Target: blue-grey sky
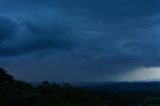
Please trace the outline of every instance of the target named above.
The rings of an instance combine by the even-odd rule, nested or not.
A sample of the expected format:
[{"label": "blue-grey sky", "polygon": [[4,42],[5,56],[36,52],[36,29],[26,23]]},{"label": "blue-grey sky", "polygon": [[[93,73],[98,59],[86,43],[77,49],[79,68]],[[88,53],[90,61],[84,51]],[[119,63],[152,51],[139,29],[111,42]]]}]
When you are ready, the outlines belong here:
[{"label": "blue-grey sky", "polygon": [[39,81],[43,80],[56,81],[100,81],[119,80],[117,81],[126,80],[140,80],[156,78],[160,77],[160,4],[160,0],[0,0],[0,66],[5,68],[18,79],[29,81]]}]

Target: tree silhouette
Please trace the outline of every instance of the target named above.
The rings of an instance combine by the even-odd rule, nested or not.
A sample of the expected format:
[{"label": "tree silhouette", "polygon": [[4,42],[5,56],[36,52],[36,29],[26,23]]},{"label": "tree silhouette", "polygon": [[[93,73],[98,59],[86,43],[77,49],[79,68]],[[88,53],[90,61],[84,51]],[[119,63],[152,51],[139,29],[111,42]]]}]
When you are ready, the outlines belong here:
[{"label": "tree silhouette", "polygon": [[71,86],[67,83],[57,84],[59,83],[50,83],[47,81],[42,81],[39,85],[35,86],[31,86],[33,85],[24,81],[14,79],[10,74],[2,68],[0,68],[0,106],[146,106],[154,104],[152,105],[160,106],[160,93],[153,93],[152,89],[147,93],[146,91],[142,92],[132,91],[131,92],[125,91],[116,91],[95,90],[88,88],[90,89],[79,87],[81,88]]},{"label": "tree silhouette", "polygon": [[2,89],[6,86],[12,81],[14,80],[13,76],[9,75],[7,71],[6,71],[2,68],[0,68],[0,89]]}]

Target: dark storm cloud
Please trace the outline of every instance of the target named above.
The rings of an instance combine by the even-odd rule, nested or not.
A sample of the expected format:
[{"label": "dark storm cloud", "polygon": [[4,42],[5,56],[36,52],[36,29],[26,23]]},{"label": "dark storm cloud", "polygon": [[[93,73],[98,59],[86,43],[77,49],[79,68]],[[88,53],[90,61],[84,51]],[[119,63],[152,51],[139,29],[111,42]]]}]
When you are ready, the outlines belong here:
[{"label": "dark storm cloud", "polygon": [[[0,55],[1,57],[5,56],[13,56],[17,55],[28,54],[34,52],[39,52],[47,50],[52,50],[56,49],[63,50],[68,50],[72,48],[73,45],[74,47],[74,42],[73,42],[71,37],[72,35],[70,28],[68,26],[61,24],[57,22],[46,23],[41,21],[42,22],[36,21],[38,22],[26,21],[24,22],[19,24],[17,29],[17,33],[12,34],[11,30],[12,26],[6,25],[9,24],[4,21],[3,23],[7,26],[8,26],[5,30],[1,28],[2,29],[1,33],[6,35],[2,35],[2,37],[3,39],[8,38],[10,38],[10,36],[14,36],[12,38],[0,45]],[[10,22],[8,19],[7,22],[9,21]]]},{"label": "dark storm cloud", "polygon": [[[159,9],[160,9],[159,0],[152,1],[148,0],[136,0],[132,1],[126,0],[101,0],[97,1],[89,0],[85,1],[75,1],[71,2],[65,1],[69,4],[64,8],[67,8],[69,12],[73,12],[72,16],[73,15],[83,16],[83,19],[78,18],[80,22],[78,24],[79,29],[75,29],[78,30],[82,36],[79,38],[83,40],[81,43],[82,47],[75,53],[75,57],[81,62],[86,64],[90,68],[87,70],[94,70],[97,68],[98,71],[103,70],[107,72],[107,73],[112,72],[123,72],[125,71],[123,67],[128,67],[127,70],[131,70],[136,67],[143,66],[148,67],[157,66],[159,63],[160,53],[159,48],[159,43],[160,39],[159,34],[159,30],[160,18],[159,20],[160,13]],[[77,9],[77,11],[73,10]]]},{"label": "dark storm cloud", "polygon": [[0,16],[0,44],[4,42],[2,41],[4,41],[11,38],[13,35],[14,33],[15,35],[16,27],[15,23],[10,20],[10,19]]},{"label": "dark storm cloud", "polygon": [[[1,29],[5,28],[2,33],[6,33],[7,36],[2,36],[0,42],[5,41],[4,43],[0,45],[0,56],[11,56],[26,55],[37,52],[39,53],[44,51],[57,50],[62,50],[64,51],[57,51],[53,53],[46,55],[49,56],[56,56],[52,59],[48,59],[48,64],[53,62],[54,58],[55,59],[60,61],[56,64],[61,64],[64,68],[63,70],[70,70],[70,73],[74,73],[76,69],[82,71],[88,75],[91,73],[98,76],[105,75],[112,73],[116,73],[115,75],[129,71],[141,66],[144,67],[148,67],[159,66],[160,60],[160,35],[160,1],[158,0],[97,0],[44,0],[13,0],[15,1],[7,0],[0,0],[0,13],[5,16],[9,17],[7,20],[10,18],[16,22],[4,21],[1,23],[10,23],[6,26],[1,25]],[[12,23],[18,23],[17,33],[9,34],[13,31],[8,31],[13,29]],[[69,77],[76,77],[73,75],[69,75]],[[6,5],[11,7],[7,8],[6,9]],[[77,44],[78,42],[78,46],[74,46]]]}]

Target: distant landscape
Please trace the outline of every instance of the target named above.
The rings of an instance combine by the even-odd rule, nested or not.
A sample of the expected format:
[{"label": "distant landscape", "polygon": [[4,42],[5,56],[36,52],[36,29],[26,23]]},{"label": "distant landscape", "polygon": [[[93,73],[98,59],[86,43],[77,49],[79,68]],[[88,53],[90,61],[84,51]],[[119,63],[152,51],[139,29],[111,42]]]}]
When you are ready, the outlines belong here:
[{"label": "distant landscape", "polygon": [[160,0],[0,0],[0,106],[160,106]]},{"label": "distant landscape", "polygon": [[43,81],[39,83],[35,84],[28,83],[23,81],[17,80],[11,75],[6,71],[2,68],[0,68],[0,106],[159,106],[160,104],[160,82],[102,82],[74,84],[72,82],[71,84],[67,83],[50,83],[47,81]]}]

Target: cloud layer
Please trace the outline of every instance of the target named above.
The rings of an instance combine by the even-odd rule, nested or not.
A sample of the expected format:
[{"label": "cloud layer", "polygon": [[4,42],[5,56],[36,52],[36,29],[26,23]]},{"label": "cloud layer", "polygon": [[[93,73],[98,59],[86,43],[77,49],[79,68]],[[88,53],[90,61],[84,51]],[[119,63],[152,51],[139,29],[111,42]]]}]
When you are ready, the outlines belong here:
[{"label": "cloud layer", "polygon": [[[44,50],[49,50],[60,49],[64,50],[71,49],[73,45],[74,47],[74,42],[72,42],[72,37],[71,39],[72,33],[69,27],[66,26],[57,22],[49,22],[51,23],[46,22],[47,20],[30,21],[25,21],[20,23],[16,25],[10,20],[6,18],[2,17],[4,18],[0,18],[0,22],[2,23],[0,28],[1,38],[0,53],[0,55],[1,57],[6,56],[13,56],[31,53],[34,52],[40,52]],[[1,42],[3,41],[5,41],[5,42]]]},{"label": "cloud layer", "polygon": [[[132,1],[126,0],[82,0],[78,1],[72,0],[44,0],[46,1],[38,0],[17,0],[13,1],[9,0],[0,0],[0,57],[3,58],[13,57],[18,58],[22,56],[31,56],[30,59],[35,65],[34,61],[36,61],[35,57],[42,53],[46,58],[47,64],[51,64],[48,70],[49,73],[55,65],[54,63],[56,59],[56,63],[63,65],[55,68],[58,70],[64,70],[61,72],[53,71],[52,73],[62,73],[68,72],[67,76],[74,80],[75,76],[77,76],[77,80],[79,80],[86,75],[86,79],[90,80],[98,78],[101,80],[110,80],[112,75],[116,77],[131,70],[131,72],[140,67],[159,67],[160,59],[160,49],[159,45],[160,39],[159,35],[160,31],[160,1],[158,0],[150,1],[152,0],[136,0]],[[78,79],[78,74],[68,74],[71,73],[81,73]],[[38,65],[36,69],[40,68]],[[33,70],[31,66],[30,70]],[[12,5],[12,7],[8,6]]]},{"label": "cloud layer", "polygon": [[0,17],[0,24],[1,22],[0,29],[0,45],[2,43],[6,40],[10,39],[12,37],[16,30],[16,26],[15,23],[8,19],[4,17]]}]

